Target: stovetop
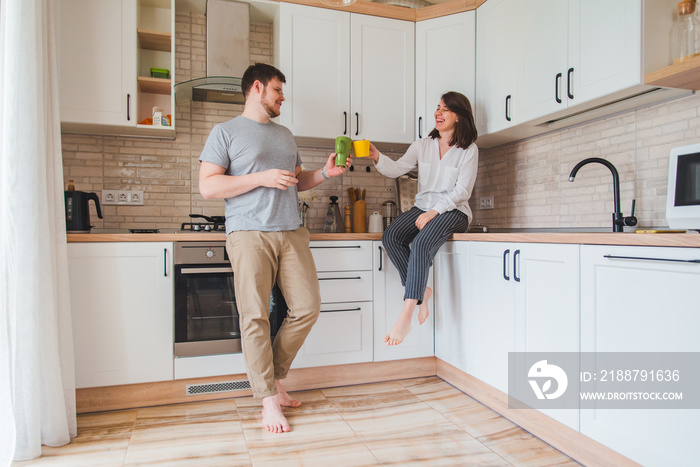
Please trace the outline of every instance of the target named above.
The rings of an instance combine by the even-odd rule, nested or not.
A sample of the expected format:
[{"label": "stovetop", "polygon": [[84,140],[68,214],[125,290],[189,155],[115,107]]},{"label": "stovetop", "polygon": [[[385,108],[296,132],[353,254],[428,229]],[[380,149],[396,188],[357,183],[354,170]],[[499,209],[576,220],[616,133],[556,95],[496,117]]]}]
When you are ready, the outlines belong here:
[{"label": "stovetop", "polygon": [[182,223],[181,228],[182,231],[211,232],[225,232],[226,230],[225,223],[199,222],[194,223]]}]

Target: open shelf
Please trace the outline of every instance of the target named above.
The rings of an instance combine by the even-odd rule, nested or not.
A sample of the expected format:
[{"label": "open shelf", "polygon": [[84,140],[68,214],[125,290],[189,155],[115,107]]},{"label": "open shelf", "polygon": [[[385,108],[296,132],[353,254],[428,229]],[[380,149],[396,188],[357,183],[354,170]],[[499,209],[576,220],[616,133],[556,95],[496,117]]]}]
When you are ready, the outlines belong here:
[{"label": "open shelf", "polygon": [[138,29],[137,31],[140,47],[143,49],[153,50],[167,52],[171,52],[171,34],[166,32],[153,31],[142,29]]},{"label": "open shelf", "polygon": [[700,90],[700,55],[687,60],[668,66],[645,75],[645,84],[649,85],[672,88],[686,89],[695,91]]},{"label": "open shelf", "polygon": [[138,76],[137,80],[139,88],[139,91],[148,93],[170,95],[172,91],[171,79],[155,78]]}]

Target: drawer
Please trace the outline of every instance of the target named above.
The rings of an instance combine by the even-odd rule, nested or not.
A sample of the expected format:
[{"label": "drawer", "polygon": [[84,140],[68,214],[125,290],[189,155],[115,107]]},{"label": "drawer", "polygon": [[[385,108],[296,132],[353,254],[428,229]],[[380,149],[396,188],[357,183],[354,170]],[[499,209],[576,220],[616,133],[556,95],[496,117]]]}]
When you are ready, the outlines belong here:
[{"label": "drawer", "polygon": [[368,362],[373,360],[372,339],[372,322],[373,306],[371,302],[323,304],[321,308],[321,313],[318,320],[307,337],[294,362],[293,368]]},{"label": "drawer", "polygon": [[311,251],[316,265],[317,271],[339,271],[372,270],[372,241],[312,241],[310,244]]},{"label": "drawer", "polygon": [[321,301],[323,303],[354,302],[361,301],[373,301],[373,276],[372,271],[340,271],[338,272],[319,272],[318,275],[320,287]]}]

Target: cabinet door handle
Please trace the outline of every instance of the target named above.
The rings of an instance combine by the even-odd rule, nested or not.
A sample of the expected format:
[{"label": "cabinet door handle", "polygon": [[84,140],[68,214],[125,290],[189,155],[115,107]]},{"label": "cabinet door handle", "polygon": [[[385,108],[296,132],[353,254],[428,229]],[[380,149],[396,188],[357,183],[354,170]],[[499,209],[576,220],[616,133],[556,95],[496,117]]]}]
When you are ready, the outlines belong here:
[{"label": "cabinet door handle", "polygon": [[613,259],[633,260],[650,261],[673,262],[687,263],[691,263],[700,264],[700,259],[679,259],[665,258],[643,257],[620,256],[612,255],[604,255],[604,258]]},{"label": "cabinet door handle", "polygon": [[505,117],[508,122],[512,121],[511,120],[510,113],[510,101],[512,96],[510,95],[508,95],[505,100]]},{"label": "cabinet door handle", "polygon": [[356,136],[359,135],[359,113],[356,112],[355,114],[356,118],[356,132],[355,134]]},{"label": "cabinet door handle", "polygon": [[318,278],[319,281],[324,280],[358,280],[363,279],[359,276],[355,276],[357,277],[332,277],[322,278]]},{"label": "cabinet door handle", "polygon": [[312,246],[309,248],[314,249],[348,249],[361,248],[361,245],[346,245],[344,246]]},{"label": "cabinet door handle", "polygon": [[557,73],[555,77],[555,99],[557,103],[561,104],[562,100],[560,96],[560,86],[562,75],[562,73]]},{"label": "cabinet door handle", "polygon": [[341,309],[325,310],[321,310],[321,313],[342,312],[357,311],[361,311],[361,308],[359,307],[355,308],[349,309]]},{"label": "cabinet door handle", "polygon": [[514,252],[513,257],[513,277],[516,282],[520,282],[520,278],[518,275],[518,264],[519,266],[518,259],[520,254],[520,250],[519,249]]},{"label": "cabinet door handle", "polygon": [[573,67],[568,70],[567,75],[567,95],[569,99],[574,99],[573,90],[572,92],[573,86],[573,75],[574,69]]},{"label": "cabinet door handle", "polygon": [[164,248],[164,277],[167,277],[167,248]]},{"label": "cabinet door handle", "polygon": [[127,121],[130,121],[130,94],[127,94]]},{"label": "cabinet door handle", "polygon": [[422,116],[419,116],[418,123],[418,138],[420,139],[422,138],[421,133]]},{"label": "cabinet door handle", "polygon": [[382,246],[380,246],[378,247],[380,255],[379,260],[379,266],[378,271],[382,271],[383,265],[383,250]]},{"label": "cabinet door handle", "polygon": [[347,112],[345,111],[343,112],[344,118],[344,130],[343,135],[346,135],[347,133]]},{"label": "cabinet door handle", "polygon": [[508,257],[510,253],[510,249],[506,249],[503,254],[503,276],[506,281],[510,281],[510,277],[508,275],[507,269],[508,261]]}]

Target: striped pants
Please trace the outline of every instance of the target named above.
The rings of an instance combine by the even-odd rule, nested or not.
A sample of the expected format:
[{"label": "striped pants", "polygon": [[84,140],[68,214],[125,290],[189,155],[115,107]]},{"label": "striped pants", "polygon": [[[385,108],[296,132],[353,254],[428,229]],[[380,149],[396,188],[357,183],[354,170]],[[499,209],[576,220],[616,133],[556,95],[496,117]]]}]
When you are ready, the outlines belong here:
[{"label": "striped pants", "polygon": [[453,233],[461,233],[466,231],[468,227],[468,216],[457,210],[452,210],[438,215],[420,230],[415,225],[416,219],[425,212],[415,206],[408,211],[403,213],[390,223],[383,235],[382,241],[390,259],[398,271],[405,290],[404,299],[416,299],[420,305],[422,301],[433,259],[439,249]]}]

